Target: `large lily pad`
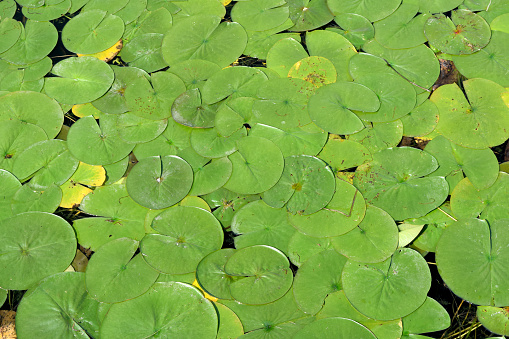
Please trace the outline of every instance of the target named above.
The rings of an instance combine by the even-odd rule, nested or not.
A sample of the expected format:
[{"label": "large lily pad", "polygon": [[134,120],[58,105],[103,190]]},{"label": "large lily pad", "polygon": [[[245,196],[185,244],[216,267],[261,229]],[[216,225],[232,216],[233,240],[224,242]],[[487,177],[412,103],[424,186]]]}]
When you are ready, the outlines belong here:
[{"label": "large lily pad", "polygon": [[345,13],[352,13],[361,15],[373,22],[380,20],[388,16],[396,10],[401,3],[401,0],[390,0],[382,2],[375,0],[329,0],[328,5],[334,15]]}]

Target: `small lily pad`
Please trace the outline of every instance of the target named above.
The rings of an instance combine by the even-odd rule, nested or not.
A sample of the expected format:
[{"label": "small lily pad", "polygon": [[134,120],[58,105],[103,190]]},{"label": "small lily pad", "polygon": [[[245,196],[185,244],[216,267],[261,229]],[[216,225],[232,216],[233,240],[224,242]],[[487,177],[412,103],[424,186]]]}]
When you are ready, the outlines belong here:
[{"label": "small lily pad", "polygon": [[328,5],[333,14],[338,15],[344,13],[352,13],[362,15],[372,22],[378,21],[388,16],[396,10],[401,5],[401,0],[390,0],[382,2],[369,0],[329,0]]},{"label": "small lily pad", "polygon": [[337,317],[331,317],[317,320],[306,326],[301,330],[295,334],[294,339],[302,339],[309,338],[312,336],[317,336],[326,339],[334,339],[332,338],[341,339],[353,338],[364,339],[373,339],[377,337],[368,329],[354,320]]},{"label": "small lily pad", "polygon": [[490,331],[494,333],[499,334],[504,336],[509,334],[509,314],[508,310],[504,307],[482,306],[478,306],[476,314],[479,321]]},{"label": "small lily pad", "polygon": [[219,299],[233,299],[228,286],[236,279],[229,275],[224,271],[224,267],[229,258],[234,254],[236,249],[226,248],[215,251],[209,254],[201,260],[196,269],[196,278],[200,286],[209,294]]}]

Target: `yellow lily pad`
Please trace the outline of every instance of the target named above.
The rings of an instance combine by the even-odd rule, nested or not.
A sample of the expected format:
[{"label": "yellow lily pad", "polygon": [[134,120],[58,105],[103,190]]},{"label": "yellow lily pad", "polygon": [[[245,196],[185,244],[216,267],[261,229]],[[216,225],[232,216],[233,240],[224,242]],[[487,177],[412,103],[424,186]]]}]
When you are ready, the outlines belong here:
[{"label": "yellow lily pad", "polygon": [[93,191],[84,185],[91,186],[99,186],[103,184],[106,178],[106,172],[102,166],[95,166],[80,162],[76,171],[67,182],[64,183],[61,187],[63,194],[60,206],[66,208],[71,208],[80,204],[84,197]]},{"label": "yellow lily pad", "polygon": [[108,62],[115,58],[123,47],[123,42],[121,38],[119,41],[118,41],[112,46],[104,51],[92,54],[77,54],[78,57],[87,56],[91,56],[99,59],[103,61]]},{"label": "yellow lily pad", "polygon": [[205,298],[215,302],[219,299],[210,295],[202,289],[200,285],[199,284],[196,279],[195,279],[192,285],[196,287],[201,291]]},{"label": "yellow lily pad", "polygon": [[101,115],[103,113],[96,108],[90,103],[84,103],[86,104],[81,104],[73,105],[72,108],[72,113],[76,116],[81,118],[87,116],[93,116],[96,120],[97,118],[98,120]]}]

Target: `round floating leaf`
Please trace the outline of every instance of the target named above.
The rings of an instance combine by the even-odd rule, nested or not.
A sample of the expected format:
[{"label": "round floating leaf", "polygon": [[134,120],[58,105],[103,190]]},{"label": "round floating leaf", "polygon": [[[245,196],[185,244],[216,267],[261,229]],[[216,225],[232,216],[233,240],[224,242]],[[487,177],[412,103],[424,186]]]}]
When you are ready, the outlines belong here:
[{"label": "round floating leaf", "polygon": [[506,307],[502,308],[489,306],[478,306],[476,314],[479,321],[490,331],[497,334],[504,335],[509,335],[509,312]]},{"label": "round floating leaf", "polygon": [[43,6],[37,7],[23,7],[22,10],[23,15],[32,20],[43,21],[50,21],[61,17],[68,12],[71,7],[71,0],[57,0],[56,3],[51,1],[47,1]]},{"label": "round floating leaf", "polygon": [[365,128],[359,132],[347,136],[347,140],[357,141],[367,148],[371,153],[375,153],[381,150],[391,147],[396,147],[402,139],[403,129],[403,125],[399,119],[394,121],[385,123],[367,123]]},{"label": "round floating leaf", "polygon": [[244,334],[243,325],[239,318],[232,310],[225,306],[216,302],[214,305],[217,310],[219,319],[220,319],[218,331],[216,338],[219,339],[236,338]]},{"label": "round floating leaf", "polygon": [[319,89],[309,100],[308,107],[309,115],[313,122],[328,132],[343,135],[356,133],[363,129],[364,125],[357,115],[350,110],[355,110],[371,112],[376,112],[380,107],[380,102],[377,96],[372,90],[365,86],[357,83],[349,82],[339,82],[334,84],[330,84]]},{"label": "round floating leaf", "polygon": [[231,154],[237,150],[237,141],[241,139],[247,135],[246,128],[243,127],[236,131],[229,136],[225,137],[219,134],[217,128],[197,129],[193,129],[190,140],[193,150],[201,156],[211,158],[219,158],[227,156]]},{"label": "round floating leaf", "polygon": [[201,260],[196,269],[196,278],[200,286],[209,294],[220,299],[232,299],[231,292],[230,294],[229,286],[235,279],[235,278],[225,273],[224,267],[229,258],[235,253],[235,249],[226,248],[211,253]]},{"label": "round floating leaf", "polygon": [[16,20],[6,17],[4,18],[0,15],[2,18],[0,21],[0,34],[2,37],[0,44],[0,54],[6,51],[14,45],[18,40],[22,31],[22,27],[21,23]]},{"label": "round floating leaf", "polygon": [[194,176],[193,185],[189,193],[191,195],[204,195],[213,192],[223,186],[227,182],[231,175],[232,171],[232,163],[228,158],[224,157],[225,158],[214,159],[209,163],[196,169]]},{"label": "round floating leaf", "polygon": [[327,136],[328,134],[314,124],[309,124],[297,129],[285,131],[274,127],[261,124],[257,124],[250,129],[249,134],[251,136],[263,137],[272,141],[278,146],[285,157],[293,155],[300,155],[302,154],[314,156],[318,154],[327,140]]},{"label": "round floating leaf", "polygon": [[424,28],[424,32],[431,45],[445,53],[452,54],[471,54],[479,50],[488,44],[491,33],[489,25],[482,17],[468,10],[462,9],[451,11],[451,18],[447,17],[443,14],[435,14],[426,21]]},{"label": "round floating leaf", "polygon": [[229,228],[232,219],[235,211],[239,209],[243,206],[252,201],[258,200],[260,199],[259,195],[246,195],[234,193],[223,188],[221,188],[209,194],[208,194],[203,197],[207,202],[210,206],[210,207],[214,209],[213,213],[219,221],[220,221],[224,228]]},{"label": "round floating leaf", "polygon": [[221,225],[213,215],[209,212],[200,208],[187,206],[176,206],[164,211],[154,218],[151,227],[160,234],[147,234],[141,241],[140,248],[145,260],[156,269],[165,273],[178,274],[188,273],[195,271],[198,264],[206,255],[221,248],[223,241],[223,233]]},{"label": "round floating leaf", "polygon": [[47,136],[44,130],[36,125],[24,123],[18,120],[5,120],[0,126],[0,154],[4,155],[0,159],[0,168],[11,171],[16,158],[26,149],[32,145],[40,141],[47,140]]},{"label": "round floating leaf", "polygon": [[160,135],[166,128],[167,124],[167,120],[152,120],[143,118],[131,113],[125,113],[118,116],[117,123],[120,138],[129,143],[142,143],[151,141]]},{"label": "round floating leaf", "polygon": [[118,16],[123,20],[126,25],[134,21],[143,13],[147,6],[147,0],[130,0],[124,7],[114,13]]},{"label": "round floating leaf", "polygon": [[217,107],[204,104],[202,104],[202,99],[200,91],[198,88],[193,88],[182,93],[175,100],[171,109],[171,114],[174,120],[180,124],[191,127],[202,128],[214,127],[216,108]]},{"label": "round floating leaf", "polygon": [[476,53],[465,55],[452,56],[455,66],[461,74],[468,78],[483,78],[491,80],[505,87],[509,87],[509,81],[507,75],[509,72],[509,34],[497,31],[492,31],[492,35],[489,43],[482,49]]},{"label": "round floating leaf", "polygon": [[241,55],[247,43],[247,36],[244,29],[238,23],[232,22],[226,22],[220,23],[220,17],[202,14],[186,18],[181,20],[172,27],[163,39],[162,48],[162,54],[167,63],[171,66],[179,62],[190,59],[200,59],[210,61],[215,63],[222,67],[226,67]]},{"label": "round floating leaf", "polygon": [[120,238],[107,243],[98,249],[88,263],[86,273],[86,282],[87,290],[93,298],[99,301],[109,303],[115,303],[135,298],[147,291],[157,279],[159,272],[150,267],[143,259],[141,255],[134,255],[138,247],[138,241],[127,238]]},{"label": "round floating leaf", "polygon": [[288,258],[281,252],[273,247],[262,245],[258,245],[237,250],[227,261],[224,268],[227,274],[236,277],[242,277],[230,284],[230,291],[233,298],[238,301],[245,304],[266,304],[274,301],[285,295],[292,285],[293,279],[293,273],[289,266]]},{"label": "round floating leaf", "polygon": [[113,115],[105,115],[100,118],[100,126],[91,115],[80,119],[71,126],[67,138],[67,142],[70,152],[79,160],[92,165],[104,165],[114,163],[126,157],[135,146],[127,143],[120,138],[116,124],[117,117]]},{"label": "round floating leaf", "polygon": [[126,6],[129,1],[130,0],[111,0],[105,3],[104,1],[98,0],[88,0],[82,10],[82,12],[90,11],[93,10],[100,9],[108,12],[108,14],[114,13],[120,10]]},{"label": "round floating leaf", "polygon": [[417,2],[419,6],[419,11],[422,13],[441,13],[449,11],[459,6],[464,1],[458,0],[418,0]]},{"label": "round floating leaf", "polygon": [[18,214],[23,212],[38,211],[52,213],[57,209],[62,199],[62,191],[57,185],[52,185],[42,190],[35,190],[28,185],[23,185],[12,198],[11,206],[13,214]]},{"label": "round floating leaf", "polygon": [[285,253],[288,253],[288,243],[291,236],[295,233],[295,229],[288,223],[286,210],[273,208],[267,205],[264,201],[259,200],[249,203],[236,212],[232,220],[231,229],[236,235],[234,239],[236,248],[238,249],[254,245],[268,245],[276,248]]},{"label": "round floating leaf", "polygon": [[[148,292],[137,298],[112,305],[102,324],[100,333],[101,337],[130,337],[143,338],[157,333],[164,337],[176,337],[180,336],[191,339],[207,338],[216,337],[218,322],[216,311],[211,302],[205,299],[200,291],[194,287],[180,282],[161,282],[153,285]],[[201,326],[195,326],[198,318]]]},{"label": "round floating leaf", "polygon": [[302,155],[300,156],[292,156],[285,158],[285,164],[283,172],[280,179],[275,186],[264,193],[263,198],[266,203],[273,207],[279,208],[285,205],[288,211],[293,214],[307,215],[317,212],[328,204],[334,194],[335,188],[335,182],[334,175],[328,166],[322,161],[315,157]]},{"label": "round floating leaf", "polygon": [[257,31],[265,31],[276,27],[284,23],[289,18],[289,9],[287,3],[281,0],[255,0],[251,1],[245,1],[237,2],[232,9],[231,14],[232,20],[242,25],[246,30]]},{"label": "round floating leaf", "polygon": [[100,317],[99,313],[101,308],[100,303],[90,297],[85,288],[85,273],[65,272],[53,275],[45,279],[31,292],[24,296],[18,308],[16,316],[16,331],[19,336],[24,336],[28,338],[85,338],[90,335],[99,336]]},{"label": "round floating leaf", "polygon": [[318,156],[318,157],[324,161],[330,166],[334,173],[359,166],[372,159],[371,154],[368,149],[358,142],[342,139],[334,139],[330,138]]},{"label": "round floating leaf", "polygon": [[436,105],[431,101],[426,99],[422,104],[415,107],[410,113],[400,119],[403,124],[403,135],[410,137],[421,137],[427,135],[432,132],[435,128],[438,122],[439,118],[438,109]]},{"label": "round floating leaf", "polygon": [[324,85],[336,82],[337,73],[334,65],[327,58],[315,56],[310,56],[299,61],[292,66],[289,71],[288,77],[301,79],[311,83],[318,88]]},{"label": "round floating leaf", "polygon": [[321,309],[325,299],[328,294],[342,289],[341,282],[341,276],[343,267],[348,260],[343,256],[332,249],[323,251],[314,255],[301,265],[296,275],[293,290],[295,299],[300,309],[306,313],[314,315]]},{"label": "round floating leaf", "polygon": [[126,182],[126,186],[129,194],[137,203],[148,208],[155,209],[162,209],[174,205],[185,197],[191,188],[193,180],[193,174],[191,166],[180,157],[172,156],[165,156],[163,157],[150,157],[142,159],[131,169]]},{"label": "round floating leaf", "polygon": [[[280,178],[284,167],[284,160],[280,150],[273,142],[264,138],[248,136],[237,141],[237,151],[229,156],[233,166],[232,174],[229,180],[224,186],[227,189],[237,193],[246,194],[255,194],[263,192],[267,190],[276,184]],[[263,154],[258,151],[263,149]]]},{"label": "round floating leaf", "polygon": [[355,308],[368,317],[379,320],[392,320],[409,314],[416,310],[425,302],[431,283],[431,275],[427,263],[419,253],[409,248],[403,248],[396,251],[392,257],[380,263],[367,265],[350,260],[346,263],[343,269],[342,282],[346,296]]},{"label": "round floating leaf", "polygon": [[54,65],[52,73],[58,77],[45,78],[45,92],[60,103],[71,104],[78,104],[90,102],[98,98],[107,92],[113,83],[114,77],[114,72],[105,62],[93,57],[83,57],[75,58],[67,58]]},{"label": "round floating leaf", "polygon": [[293,0],[288,2],[290,11],[289,16],[291,21],[296,24],[288,29],[291,31],[308,31],[313,30],[330,22],[334,17],[329,8],[326,0]]},{"label": "round floating leaf", "polygon": [[160,33],[148,33],[137,35],[126,43],[122,50],[121,56],[123,60],[129,64],[129,66],[140,68],[149,73],[159,70],[168,66],[162,56],[161,49],[161,45],[164,35]]},{"label": "round floating leaf", "polygon": [[330,238],[318,238],[305,235],[300,232],[295,232],[291,238],[288,246],[289,248],[288,255],[292,263],[298,267],[299,267],[310,258],[317,253],[325,250],[332,249],[332,246],[330,242]]},{"label": "round floating leaf", "polygon": [[448,195],[448,185],[445,178],[437,176],[422,177],[433,172],[438,166],[436,159],[427,153],[414,148],[404,147],[386,149],[373,155],[373,161],[358,167],[355,174],[354,183],[369,203],[381,208],[388,212],[396,220],[400,220],[422,216],[439,206],[444,202]]},{"label": "round floating leaf", "polygon": [[358,225],[364,217],[366,206],[365,202],[361,195],[354,186],[340,179],[336,179],[336,186],[334,195],[326,207],[315,213],[309,215],[293,214],[288,215],[290,223],[301,232],[310,236],[321,237],[328,237],[337,236],[348,232]]},{"label": "round floating leaf", "polygon": [[328,30],[331,30],[342,35],[350,41],[357,49],[361,48],[363,44],[367,41],[371,40],[374,36],[374,29],[370,21],[364,17],[360,15],[352,13],[342,13],[335,16],[334,20],[342,29],[332,28],[328,28]]},{"label": "round floating leaf", "polygon": [[380,20],[388,16],[396,10],[400,6],[401,0],[389,0],[382,2],[371,0],[329,0],[327,3],[330,9],[335,16],[344,13],[352,13],[361,15],[373,22]]},{"label": "round floating leaf", "polygon": [[388,213],[383,210],[373,206],[368,206],[364,218],[357,227],[347,233],[331,239],[332,244],[337,251],[350,259],[360,262],[366,262],[371,263],[384,261],[392,255],[398,246],[398,228],[393,220]]},{"label": "round floating leaf", "polygon": [[24,151],[17,157],[13,167],[13,174],[17,176],[21,181],[25,181],[31,177],[30,185],[36,189],[43,189],[55,184],[60,185],[67,181],[75,171],[78,165],[78,161],[69,152],[65,141],[56,139],[52,139],[39,142],[33,145]]},{"label": "round floating leaf", "polygon": [[448,226],[445,230],[437,245],[436,254],[436,260],[439,272],[444,281],[453,292],[465,300],[480,305],[501,306],[509,304],[509,297],[507,293],[509,286],[508,274],[506,269],[509,258],[509,252],[506,246],[509,240],[508,219],[496,220],[489,224],[484,220],[465,218]]},{"label": "round floating leaf", "polygon": [[275,71],[279,76],[283,78],[287,77],[290,68],[298,61],[309,56],[307,52],[299,42],[293,38],[286,38],[278,41],[271,47],[267,54],[266,60],[267,68]]},{"label": "round floating leaf", "polygon": [[0,247],[0,266],[2,274],[0,276],[0,284],[4,289],[21,290],[29,288],[43,278],[55,273],[61,272],[67,268],[75,256],[76,250],[76,239],[73,228],[62,218],[52,214],[43,212],[25,212],[0,221],[0,233],[2,240]]},{"label": "round floating leaf", "polygon": [[28,19],[21,31],[19,38],[13,46],[0,55],[0,58],[12,63],[25,65],[34,63],[46,57],[53,49],[56,45],[58,38],[58,34],[56,28],[52,23],[43,21],[41,22]]},{"label": "round floating leaf", "polygon": [[18,120],[24,123],[29,123],[38,126],[43,129],[49,139],[56,137],[62,128],[63,122],[63,113],[61,107],[56,101],[41,93],[25,91],[20,91],[7,94],[0,96],[0,120],[4,123],[9,120]]},{"label": "round floating leaf", "polygon": [[[445,137],[455,143],[465,147],[480,149],[496,146],[504,142],[509,136],[509,108],[500,96],[506,91],[503,87],[489,80],[483,79],[472,79],[462,82],[467,95],[455,84],[440,86],[429,99],[438,106],[440,117],[436,130]],[[461,125],[461,129],[456,128]]]},{"label": "round floating leaf", "polygon": [[362,325],[352,320],[338,317],[331,317],[318,320],[306,326],[301,330],[295,334],[294,339],[303,339],[313,337],[318,337],[326,339],[345,339],[349,338],[368,339],[372,339],[376,338],[372,332]]},{"label": "round floating leaf", "polygon": [[375,34],[375,38],[379,43],[388,48],[395,49],[408,48],[415,47],[423,43],[427,40],[423,32],[424,24],[429,17],[426,15],[416,15],[419,9],[419,5],[403,2],[397,10],[387,17],[374,23]]},{"label": "round floating leaf", "polygon": [[13,215],[11,207],[11,201],[16,193],[22,186],[18,179],[12,174],[6,170],[0,169],[0,185],[2,188],[0,195],[0,221]]},{"label": "round floating leaf", "polygon": [[172,66],[167,72],[175,74],[181,79],[183,80],[186,85],[187,89],[200,88],[204,85],[205,81],[217,72],[219,72],[221,69],[218,65],[210,61],[203,60],[197,59],[191,59],[189,60],[183,61]]},{"label": "round floating leaf", "polygon": [[451,325],[451,319],[446,309],[438,302],[432,298],[428,297],[424,303],[417,310],[402,318],[403,329],[404,333],[415,334],[439,331],[446,329]]},{"label": "round floating leaf", "polygon": [[0,5],[0,17],[5,18],[13,18],[17,8],[16,4],[14,0],[4,0]]}]

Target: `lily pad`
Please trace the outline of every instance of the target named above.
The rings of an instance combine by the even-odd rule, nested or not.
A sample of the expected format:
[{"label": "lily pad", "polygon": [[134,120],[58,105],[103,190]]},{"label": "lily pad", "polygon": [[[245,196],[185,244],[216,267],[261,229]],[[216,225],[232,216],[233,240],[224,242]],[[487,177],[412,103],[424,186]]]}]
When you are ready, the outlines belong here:
[{"label": "lily pad", "polygon": [[290,68],[298,61],[309,56],[308,54],[299,41],[290,37],[289,38],[285,38],[278,41],[271,47],[267,53],[266,60],[267,68],[275,71],[281,78],[287,77]]},{"label": "lily pad", "polygon": [[168,66],[162,55],[161,45],[164,35],[160,33],[147,33],[145,34],[137,34],[132,40],[128,41],[122,49],[121,56],[124,61],[128,63],[129,66],[140,68],[149,73],[162,69]]},{"label": "lily pad", "polygon": [[392,320],[412,313],[424,303],[431,285],[431,275],[427,263],[419,253],[409,248],[403,248],[396,251],[393,256],[380,263],[368,265],[351,260],[346,263],[343,269],[342,280],[343,288],[348,299],[356,309],[368,317],[379,320]]},{"label": "lily pad", "polygon": [[438,302],[434,299],[428,297],[424,303],[417,310],[402,318],[403,330],[404,333],[412,334],[416,334],[439,331],[448,328],[451,324],[451,319],[446,309]]},{"label": "lily pad", "polygon": [[371,153],[368,149],[358,142],[342,139],[330,138],[319,154],[318,157],[324,161],[330,166],[334,173],[356,167],[372,159]]},{"label": "lily pad", "polygon": [[23,185],[12,198],[11,206],[13,214],[17,214],[25,212],[38,211],[52,213],[57,209],[62,199],[62,190],[56,185],[54,184],[42,190],[35,190],[29,185]]},{"label": "lily pad", "polygon": [[496,220],[490,223],[477,219],[465,218],[448,226],[445,230],[437,245],[436,254],[436,260],[439,272],[445,283],[455,294],[468,301],[480,305],[495,306],[500,307],[507,304],[509,298],[507,294],[508,284],[507,274],[505,268],[509,259],[509,252],[506,245],[508,240],[508,219]]},{"label": "lily pad", "polygon": [[404,147],[386,149],[373,155],[373,161],[357,167],[354,183],[361,192],[368,202],[387,211],[395,220],[400,220],[422,216],[439,206],[444,202],[448,195],[449,187],[444,177],[436,176],[423,177],[438,169],[438,164],[435,158],[429,154],[414,148]]},{"label": "lily pad", "polygon": [[200,286],[209,294],[219,299],[233,299],[230,292],[229,285],[236,279],[229,275],[224,271],[224,267],[229,258],[234,254],[236,249],[226,248],[215,251],[209,254],[201,260],[196,269],[196,278]]},{"label": "lily pad", "polygon": [[311,336],[318,336],[325,339],[331,339],[335,338],[342,339],[352,338],[367,339],[372,339],[376,338],[374,334],[364,326],[353,320],[337,317],[331,317],[318,320],[306,326],[295,335],[294,338],[301,339],[309,338]]},{"label": "lily pad", "polygon": [[45,92],[60,103],[71,104],[78,104],[90,102],[100,97],[108,91],[112,84],[114,79],[114,72],[105,62],[93,57],[84,57],[75,58],[67,58],[54,65],[52,73],[58,77],[45,78]]},{"label": "lily pad", "polygon": [[88,263],[86,273],[86,282],[87,290],[93,298],[99,301],[109,303],[115,303],[135,298],[147,291],[157,279],[159,272],[150,267],[143,259],[141,255],[135,255],[138,245],[138,241],[127,238],[120,238],[105,244],[98,249]]},{"label": "lily pad", "polygon": [[18,40],[22,31],[22,27],[20,23],[16,20],[6,17],[5,18],[0,15],[2,18],[0,22],[0,33],[2,36],[2,40],[0,43],[0,54],[6,51],[14,45]]},{"label": "lily pad", "polygon": [[179,157],[173,156],[165,156],[163,157],[150,157],[140,160],[132,169],[128,176],[126,183],[127,191],[134,201],[145,207],[153,209],[161,209],[172,206],[184,198],[191,189],[193,178],[193,173],[189,164]]},{"label": "lily pad", "polygon": [[118,116],[117,123],[120,138],[129,143],[135,144],[140,143],[149,142],[157,137],[166,129],[167,123],[167,119],[158,120],[146,119],[131,113],[125,113]]},{"label": "lily pad", "polygon": [[504,336],[509,334],[509,313],[507,309],[498,307],[486,306],[478,306],[476,314],[479,321],[490,331],[497,334],[504,335]]},{"label": "lily pad", "polygon": [[11,201],[16,193],[22,186],[18,179],[11,173],[5,170],[0,169],[0,184],[3,189],[0,195],[0,221],[9,217],[13,215],[11,207]]},{"label": "lily pad", "polygon": [[334,17],[329,8],[327,0],[292,0],[288,2],[290,11],[289,16],[294,24],[289,30],[292,31],[310,31],[329,23]]},{"label": "lily pad", "polygon": [[362,15],[372,22],[378,21],[388,16],[396,10],[400,5],[402,0],[392,0],[384,1],[383,3],[375,0],[328,0],[328,6],[335,16],[344,13],[352,13]]},{"label": "lily pad", "polygon": [[190,17],[181,20],[172,27],[165,36],[162,43],[162,53],[165,60],[170,66],[182,61],[190,59],[200,59],[210,61],[217,64],[221,67],[225,67],[237,59],[242,53],[247,43],[247,36],[244,29],[240,24],[233,22],[226,22],[220,23],[221,19],[216,16],[203,14]]},{"label": "lily pad", "polygon": [[72,227],[61,217],[46,212],[25,212],[0,221],[0,233],[3,240],[0,246],[1,259],[0,266],[2,273],[0,277],[0,284],[4,289],[19,290],[28,289],[40,280],[55,273],[61,272],[69,266],[76,253],[76,238]]},{"label": "lily pad", "polygon": [[429,134],[435,129],[439,119],[439,115],[437,106],[431,101],[426,99],[423,103],[415,107],[410,113],[400,119],[403,124],[403,135],[410,137],[421,137]]},{"label": "lily pad", "polygon": [[364,43],[375,37],[374,29],[370,21],[364,17],[360,15],[352,13],[342,13],[335,16],[334,20],[341,28],[326,28],[329,30],[333,31],[342,35],[350,41],[355,48],[360,49]]},{"label": "lily pad", "polygon": [[241,1],[236,3],[231,12],[232,20],[242,25],[246,30],[257,31],[264,31],[272,29],[284,23],[289,18],[289,9],[285,0],[254,0],[252,1]]},{"label": "lily pad", "polygon": [[[192,339],[216,337],[218,322],[216,311],[212,303],[204,298],[201,292],[194,287],[180,282],[161,282],[153,285],[151,289],[140,297],[121,303],[114,304],[107,314],[102,324],[100,333],[101,337],[132,336],[140,338],[150,336],[155,332],[167,337],[181,336]],[[200,319],[200,326],[194,326],[196,319]],[[156,330],[154,324],[158,324]]]},{"label": "lily pad", "polygon": [[385,123],[365,123],[366,127],[359,132],[346,136],[347,140],[356,141],[360,143],[368,149],[371,153],[375,153],[381,150],[397,146],[401,140],[403,133],[403,125],[400,119]]},{"label": "lily pad", "polygon": [[[504,102],[501,95],[506,90],[496,83],[486,79],[477,78],[468,80],[462,83],[466,94],[455,84],[440,86],[429,99],[438,106],[440,117],[436,130],[446,138],[459,145],[470,148],[481,149],[498,145],[504,142],[509,136],[509,108]],[[458,130],[457,125],[461,124],[462,128]]]},{"label": "lily pad", "polygon": [[195,271],[198,264],[206,255],[221,248],[223,241],[223,233],[221,225],[213,215],[209,212],[200,208],[187,206],[177,206],[166,210],[155,217],[151,226],[159,234],[147,234],[141,241],[140,248],[145,260],[154,268],[165,273],[176,274],[182,274]]},{"label": "lily pad", "polygon": [[226,157],[214,159],[203,166],[194,169],[194,178],[192,187],[189,193],[191,195],[203,195],[211,193],[220,188],[227,182],[231,175],[232,171],[232,162]]},{"label": "lily pad", "polygon": [[443,14],[436,14],[429,18],[425,23],[424,32],[431,45],[445,53],[454,54],[471,54],[479,50],[488,44],[491,33],[489,25],[482,17],[468,10],[462,9],[451,11],[451,18],[447,17]]}]

